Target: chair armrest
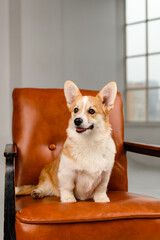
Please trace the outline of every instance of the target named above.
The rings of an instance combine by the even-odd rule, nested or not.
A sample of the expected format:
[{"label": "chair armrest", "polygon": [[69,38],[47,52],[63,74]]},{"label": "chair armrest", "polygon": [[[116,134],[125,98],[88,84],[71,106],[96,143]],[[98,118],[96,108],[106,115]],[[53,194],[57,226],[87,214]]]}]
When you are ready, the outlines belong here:
[{"label": "chair armrest", "polygon": [[153,156],[158,157],[160,157],[160,145],[151,145],[142,143],[128,142],[124,142],[124,149],[127,151],[133,152],[141,154]]},{"label": "chair armrest", "polygon": [[16,240],[15,227],[15,186],[14,182],[15,164],[15,157],[17,153],[17,149],[16,144],[7,144],[5,150],[4,155],[6,158],[6,162],[5,160],[6,165],[5,178],[5,189],[4,214],[4,240]]},{"label": "chair armrest", "polygon": [[17,153],[17,148],[16,144],[7,144],[5,148],[4,156],[7,158],[10,157],[15,157]]}]

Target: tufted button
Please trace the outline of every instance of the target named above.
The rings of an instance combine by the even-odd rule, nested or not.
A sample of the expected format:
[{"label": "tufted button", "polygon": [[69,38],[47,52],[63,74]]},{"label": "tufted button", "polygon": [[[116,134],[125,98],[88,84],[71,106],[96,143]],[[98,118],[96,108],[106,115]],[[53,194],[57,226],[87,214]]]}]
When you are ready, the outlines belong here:
[{"label": "tufted button", "polygon": [[56,148],[55,144],[50,144],[49,147],[50,150],[52,151],[56,149]]}]

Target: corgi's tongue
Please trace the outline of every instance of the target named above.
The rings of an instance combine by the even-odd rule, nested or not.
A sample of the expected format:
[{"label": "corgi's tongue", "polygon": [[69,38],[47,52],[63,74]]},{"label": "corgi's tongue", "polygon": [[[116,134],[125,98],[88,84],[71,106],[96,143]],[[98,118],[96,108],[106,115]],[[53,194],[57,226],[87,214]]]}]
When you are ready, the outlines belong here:
[{"label": "corgi's tongue", "polygon": [[79,134],[80,133],[85,132],[85,131],[90,129],[91,130],[92,130],[94,126],[92,124],[91,126],[87,128],[83,128],[77,127],[76,130]]},{"label": "corgi's tongue", "polygon": [[83,132],[87,130],[87,128],[81,128],[77,127],[76,130],[79,134],[80,133]]}]

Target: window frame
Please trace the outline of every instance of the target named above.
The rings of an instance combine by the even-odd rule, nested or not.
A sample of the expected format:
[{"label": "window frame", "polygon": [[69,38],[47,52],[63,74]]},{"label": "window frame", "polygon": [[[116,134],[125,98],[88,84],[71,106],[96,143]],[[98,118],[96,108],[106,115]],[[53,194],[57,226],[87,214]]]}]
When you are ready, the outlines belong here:
[{"label": "window frame", "polygon": [[[160,86],[149,86],[149,56],[153,56],[158,55],[160,56],[160,51],[155,52],[153,53],[149,53],[148,50],[148,24],[151,22],[155,21],[160,20],[160,17],[148,19],[148,0],[145,0],[145,18],[144,20],[128,23],[126,23],[126,1],[128,0],[124,0],[124,69],[125,89],[125,122],[126,126],[136,126],[145,127],[147,126],[160,127],[160,120],[158,121],[149,121],[148,112],[149,111],[148,96],[149,90],[155,89],[159,89],[160,91]],[[127,56],[127,36],[126,32],[127,26],[137,25],[137,24],[145,23],[145,37],[146,45],[145,54],[139,54],[135,55]],[[145,112],[145,120],[143,121],[127,121],[127,92],[130,91],[138,91],[140,90],[145,90],[146,97]],[[139,87],[133,87],[131,88],[127,87],[127,59],[133,59],[138,57],[145,57],[146,71],[146,75],[145,84],[147,84],[143,87],[137,88]]]}]

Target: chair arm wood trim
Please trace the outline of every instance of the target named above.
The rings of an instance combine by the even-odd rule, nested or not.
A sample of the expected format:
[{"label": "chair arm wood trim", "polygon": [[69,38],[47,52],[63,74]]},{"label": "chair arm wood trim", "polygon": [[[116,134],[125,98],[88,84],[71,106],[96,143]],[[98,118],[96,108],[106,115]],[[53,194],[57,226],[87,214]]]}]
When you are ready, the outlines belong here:
[{"label": "chair arm wood trim", "polygon": [[126,151],[134,152],[137,153],[151,156],[160,157],[160,145],[151,145],[142,143],[130,142],[124,142],[124,147]]},{"label": "chair arm wood trim", "polygon": [[7,144],[6,147],[4,154],[5,158],[6,156],[6,160],[5,183],[5,192],[4,211],[4,240],[16,240],[15,225],[15,185],[14,181],[15,167],[15,157],[17,153],[17,149],[16,144]]},{"label": "chair arm wood trim", "polygon": [[5,151],[4,150],[4,155],[6,158],[11,157],[15,157],[17,154],[17,147],[15,143],[11,144],[6,144]]}]

